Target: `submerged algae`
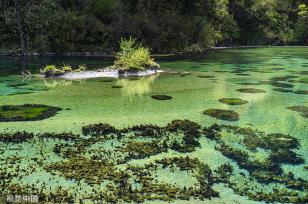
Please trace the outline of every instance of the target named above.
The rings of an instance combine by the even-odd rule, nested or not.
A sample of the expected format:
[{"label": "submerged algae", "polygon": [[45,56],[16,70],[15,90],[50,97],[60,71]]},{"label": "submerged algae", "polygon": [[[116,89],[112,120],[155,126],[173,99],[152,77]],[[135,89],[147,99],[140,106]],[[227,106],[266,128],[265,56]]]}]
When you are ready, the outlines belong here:
[{"label": "submerged algae", "polygon": [[[68,180],[76,182],[80,187],[84,181],[93,190],[82,195],[83,198],[100,201],[117,203],[122,202],[142,202],[152,200],[168,201],[196,199],[200,200],[218,197],[219,193],[212,188],[215,183],[225,183],[238,194],[247,196],[251,199],[269,202],[287,202],[302,203],[307,201],[307,195],[303,192],[307,191],[307,180],[296,178],[290,173],[284,173],[280,165],[285,162],[291,162],[293,166],[304,162],[298,155],[291,151],[299,146],[298,141],[293,137],[279,133],[273,134],[268,134],[249,128],[242,128],[237,126],[215,125],[203,129],[198,123],[186,120],[176,120],[163,127],[152,125],[138,125],[122,129],[118,129],[108,124],[87,125],[83,127],[83,135],[75,135],[71,133],[65,133],[59,134],[47,133],[34,136],[33,134],[19,133],[9,136],[4,136],[2,142],[24,142],[33,143],[34,138],[41,138],[43,143],[49,143],[53,146],[52,151],[44,154],[56,154],[61,160],[49,161],[38,159],[36,153],[33,158],[25,157],[9,162],[9,158],[6,158],[7,162],[0,170],[1,175],[6,175],[12,168],[7,168],[13,161],[17,167],[16,175],[22,176],[18,170],[22,160],[27,159],[36,162],[52,175],[63,177]],[[234,164],[224,164],[213,170],[206,164],[186,153],[194,152],[200,144],[199,140],[202,135],[210,139],[215,139],[217,143],[217,150],[227,157],[235,161],[241,170],[249,171],[248,179],[261,185],[282,184],[286,186],[287,192],[280,189],[274,189],[269,192],[250,185],[247,190],[241,187],[240,181],[235,181],[233,177],[238,176],[238,172],[233,171]],[[4,193],[10,193],[27,191],[33,193],[38,193],[41,202],[51,202],[55,196],[62,202],[76,200],[74,194],[68,189],[63,189],[61,184],[52,192],[40,189],[40,185],[24,186],[15,185],[13,177],[6,177],[6,183],[1,188]],[[250,138],[256,138],[253,147],[269,150],[271,154],[262,161],[258,160],[251,149],[237,149],[224,137],[225,132],[239,137]],[[159,181],[156,176],[156,171],[173,172],[180,171],[195,181],[190,187],[176,185],[167,181]],[[171,149],[178,151],[180,155],[172,157],[163,155]],[[238,141],[239,145],[248,146],[249,139],[244,142],[243,138]],[[52,138],[58,138],[58,143],[50,143]],[[38,146],[34,146],[40,151],[47,151]],[[29,137],[20,137],[23,135],[29,135]],[[97,144],[100,148],[93,148]],[[180,146],[174,146],[175,142]],[[152,157],[157,159],[146,159]],[[10,175],[15,175],[13,171]],[[180,153],[184,153],[182,157]]]},{"label": "submerged algae", "polygon": [[23,121],[31,121],[42,120],[47,118],[52,117],[62,110],[61,108],[53,107],[44,105],[34,104],[25,104],[23,105],[6,105],[0,106],[0,122],[4,122]]},{"label": "submerged algae", "polygon": [[237,98],[221,98],[223,99],[219,99],[219,102],[230,105],[242,105],[248,103],[248,101],[246,100],[241,99]]},{"label": "submerged algae", "polygon": [[236,112],[231,110],[215,109],[209,109],[203,112],[204,114],[209,116],[212,117],[222,120],[231,121],[238,121],[240,119],[240,115]]}]

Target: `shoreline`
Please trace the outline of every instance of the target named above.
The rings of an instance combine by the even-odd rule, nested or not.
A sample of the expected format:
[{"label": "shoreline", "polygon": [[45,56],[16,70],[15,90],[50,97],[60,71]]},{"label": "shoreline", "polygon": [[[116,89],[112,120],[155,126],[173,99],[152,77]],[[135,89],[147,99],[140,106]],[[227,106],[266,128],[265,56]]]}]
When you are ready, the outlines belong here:
[{"label": "shoreline", "polygon": [[[287,45],[289,46],[229,46],[223,47],[225,46],[207,48],[205,52],[196,54],[194,53],[185,53],[181,52],[175,53],[165,53],[167,54],[158,53],[151,55],[155,58],[160,58],[179,57],[183,57],[200,56],[205,55],[210,51],[216,51],[234,49],[246,49],[267,48],[308,48],[308,46],[299,46],[297,45],[293,46]],[[26,57],[42,57],[40,56],[47,57],[100,57],[110,59],[114,59],[114,54],[110,53],[98,52],[73,52],[55,53],[51,52],[43,53],[34,52],[30,52],[23,56]],[[0,49],[0,56],[15,57],[21,57],[21,55],[16,51],[1,51]]]}]

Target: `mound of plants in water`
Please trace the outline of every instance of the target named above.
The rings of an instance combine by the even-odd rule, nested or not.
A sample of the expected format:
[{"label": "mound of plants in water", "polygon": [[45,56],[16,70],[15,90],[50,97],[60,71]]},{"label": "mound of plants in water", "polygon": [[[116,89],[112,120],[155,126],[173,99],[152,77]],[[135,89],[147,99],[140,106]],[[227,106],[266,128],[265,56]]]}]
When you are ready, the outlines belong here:
[{"label": "mound of plants in water", "polygon": [[71,66],[67,65],[65,65],[61,67],[57,67],[54,65],[47,65],[42,71],[41,69],[41,74],[42,74],[46,77],[50,77],[62,75],[66,73],[74,72],[77,73],[84,71],[87,69],[85,65],[78,65],[80,66],[76,69],[73,69]]},{"label": "mound of plants in water", "polygon": [[34,121],[46,119],[52,117],[62,110],[61,108],[43,105],[37,104],[25,104],[23,105],[6,105],[0,106],[0,122],[4,122],[25,121]]},{"label": "mound of plants in water", "polygon": [[219,102],[230,105],[242,105],[248,103],[248,101],[246,100],[241,99],[237,98],[221,98],[223,99],[219,99]]},{"label": "mound of plants in water", "polygon": [[240,119],[240,115],[236,112],[231,110],[215,109],[210,109],[206,110],[202,113],[204,114],[217,119],[229,121],[238,121]]},{"label": "mound of plants in water", "polygon": [[249,88],[243,88],[235,90],[242,93],[266,93],[266,91],[261,89]]},{"label": "mound of plants in water", "polygon": [[140,44],[137,43],[136,39],[131,38],[127,39],[122,38],[120,42],[120,51],[116,53],[116,59],[113,66],[111,68],[119,70],[119,73],[126,72],[135,72],[142,71],[148,69],[159,69],[160,67],[154,60],[151,56],[151,53],[149,48],[144,47]]}]

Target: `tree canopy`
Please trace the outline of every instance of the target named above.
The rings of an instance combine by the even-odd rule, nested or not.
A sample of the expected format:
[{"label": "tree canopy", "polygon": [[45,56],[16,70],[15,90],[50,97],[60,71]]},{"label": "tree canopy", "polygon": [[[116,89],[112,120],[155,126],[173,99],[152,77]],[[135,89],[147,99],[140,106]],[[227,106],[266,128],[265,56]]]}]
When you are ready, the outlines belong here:
[{"label": "tree canopy", "polygon": [[153,52],[161,53],[185,51],[190,52],[200,52],[208,47],[215,46],[246,45],[308,45],[308,0],[5,0],[0,2],[0,35],[1,49],[10,49],[14,50],[23,49],[27,52],[78,52],[93,51],[112,53],[118,48],[118,41],[123,37],[128,37],[132,36],[151,48]]}]

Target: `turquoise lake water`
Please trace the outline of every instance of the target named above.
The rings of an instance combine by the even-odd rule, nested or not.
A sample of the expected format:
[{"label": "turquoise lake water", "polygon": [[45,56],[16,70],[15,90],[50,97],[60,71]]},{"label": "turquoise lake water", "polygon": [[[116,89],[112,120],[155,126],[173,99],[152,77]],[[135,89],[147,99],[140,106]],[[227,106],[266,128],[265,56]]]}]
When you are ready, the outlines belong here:
[{"label": "turquoise lake water", "polygon": [[[42,202],[61,202],[73,200],[77,202],[91,203],[101,201],[108,203],[163,203],[167,202],[178,203],[308,203],[308,48],[261,48],[257,49],[234,49],[210,52],[206,56],[182,59],[162,59],[158,61],[165,72],[146,77],[113,79],[103,78],[69,81],[61,79],[24,78],[20,75],[22,67],[18,58],[0,57],[0,133],[0,175],[3,179],[0,183],[0,191],[4,195],[24,195],[37,194]],[[39,57],[29,59],[26,64],[31,73],[39,73],[39,69],[47,64],[68,65],[75,67],[83,63],[90,69],[101,68],[113,62],[97,57]],[[22,108],[14,113],[7,110],[6,105],[38,104],[60,109],[54,113],[34,121],[3,121],[5,117],[10,117],[14,114],[37,114],[23,112]],[[156,100],[162,97],[167,100]]]}]

